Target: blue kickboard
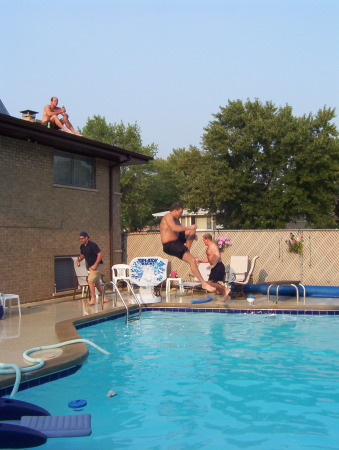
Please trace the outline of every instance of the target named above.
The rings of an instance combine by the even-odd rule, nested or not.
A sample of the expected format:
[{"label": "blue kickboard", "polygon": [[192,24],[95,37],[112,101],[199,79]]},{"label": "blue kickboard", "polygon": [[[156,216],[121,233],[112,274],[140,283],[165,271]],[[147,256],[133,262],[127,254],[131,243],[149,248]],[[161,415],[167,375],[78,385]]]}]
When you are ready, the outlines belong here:
[{"label": "blue kickboard", "polygon": [[196,300],[192,300],[191,303],[192,304],[204,303],[212,301],[212,296],[209,295],[206,299]]},{"label": "blue kickboard", "polygon": [[87,436],[92,433],[91,424],[91,414],[79,414],[77,415],[42,416],[25,416],[21,418],[20,425],[26,427],[39,431],[48,437],[72,437]]}]

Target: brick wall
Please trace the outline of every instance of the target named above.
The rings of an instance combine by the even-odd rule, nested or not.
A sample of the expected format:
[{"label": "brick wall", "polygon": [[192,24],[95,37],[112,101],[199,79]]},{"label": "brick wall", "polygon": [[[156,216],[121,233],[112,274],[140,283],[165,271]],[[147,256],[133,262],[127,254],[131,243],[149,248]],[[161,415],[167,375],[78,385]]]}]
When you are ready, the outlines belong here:
[{"label": "brick wall", "polygon": [[[53,148],[0,135],[0,292],[19,294],[23,303],[35,301],[51,297],[54,291],[54,257],[59,256],[73,256],[79,254],[79,244],[78,235],[80,231],[87,231],[92,239],[99,245],[103,253],[105,281],[111,279],[110,263],[111,255],[113,264],[121,262],[120,217],[120,188],[119,167],[112,168],[112,182],[110,183],[111,170],[109,161],[96,159],[96,189],[93,190],[58,186],[53,186]],[[110,239],[110,206],[113,211],[111,220],[113,231]],[[113,202],[109,203],[109,190],[113,191]],[[114,251],[110,253],[110,240]]]}]

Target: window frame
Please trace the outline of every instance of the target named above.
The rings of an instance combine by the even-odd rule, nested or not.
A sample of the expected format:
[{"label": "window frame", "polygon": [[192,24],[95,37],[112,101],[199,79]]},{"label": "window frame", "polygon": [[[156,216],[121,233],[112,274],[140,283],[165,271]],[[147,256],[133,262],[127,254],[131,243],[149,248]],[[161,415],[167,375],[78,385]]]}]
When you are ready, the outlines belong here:
[{"label": "window frame", "polygon": [[[61,186],[73,188],[95,190],[96,188],[96,169],[95,158],[75,154],[58,150],[55,150],[53,156],[53,184],[57,186]],[[64,180],[57,179],[56,157],[68,159],[71,164],[70,169],[71,173],[70,174],[71,178],[70,182],[65,182]],[[85,184],[77,181],[77,162],[82,162],[86,163],[91,170],[91,176],[89,180],[87,177],[87,183]]]}]

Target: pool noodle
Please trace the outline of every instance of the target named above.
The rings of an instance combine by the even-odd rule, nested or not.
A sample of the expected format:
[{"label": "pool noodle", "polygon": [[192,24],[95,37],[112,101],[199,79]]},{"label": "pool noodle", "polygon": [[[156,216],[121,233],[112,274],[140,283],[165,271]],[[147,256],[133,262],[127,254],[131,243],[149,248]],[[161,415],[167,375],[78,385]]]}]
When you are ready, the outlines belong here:
[{"label": "pool noodle", "polygon": [[209,295],[206,299],[196,300],[192,300],[191,303],[192,304],[204,303],[209,302],[212,300],[212,296]]}]

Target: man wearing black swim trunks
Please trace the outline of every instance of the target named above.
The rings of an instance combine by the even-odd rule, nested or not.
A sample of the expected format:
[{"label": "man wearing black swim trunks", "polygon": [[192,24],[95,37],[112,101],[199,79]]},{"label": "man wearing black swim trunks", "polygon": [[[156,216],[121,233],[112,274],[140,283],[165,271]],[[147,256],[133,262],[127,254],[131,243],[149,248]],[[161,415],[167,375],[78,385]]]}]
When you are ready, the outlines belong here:
[{"label": "man wearing black swim trunks", "polygon": [[207,257],[202,260],[198,260],[198,263],[209,263],[211,271],[209,277],[208,283],[212,286],[216,288],[217,292],[223,296],[222,300],[227,302],[230,298],[229,296],[230,288],[226,288],[218,282],[223,282],[225,279],[225,267],[221,259],[221,255],[218,246],[213,242],[211,233],[204,233],[203,238],[204,243],[207,247],[206,252]]},{"label": "man wearing black swim trunks", "polygon": [[205,281],[199,271],[195,257],[190,253],[190,249],[194,240],[196,239],[196,225],[193,225],[185,227],[180,224],[180,218],[183,212],[183,208],[181,204],[175,202],[171,207],[169,212],[162,218],[160,225],[160,233],[163,246],[163,250],[166,254],[177,257],[182,260],[188,263],[194,276],[199,280],[203,288],[209,292],[214,292],[215,288]]}]

